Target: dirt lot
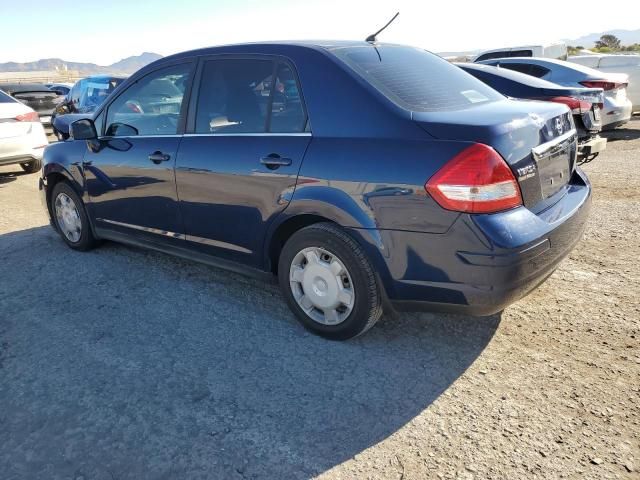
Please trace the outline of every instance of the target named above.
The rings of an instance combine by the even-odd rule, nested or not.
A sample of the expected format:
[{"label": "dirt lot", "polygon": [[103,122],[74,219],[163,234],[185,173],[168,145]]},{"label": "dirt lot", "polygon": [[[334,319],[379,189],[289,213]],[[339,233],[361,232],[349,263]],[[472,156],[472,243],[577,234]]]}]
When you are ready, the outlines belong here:
[{"label": "dirt lot", "polygon": [[14,168],[0,168],[0,471],[3,479],[282,478],[384,478],[403,479],[448,478],[640,478],[640,119],[614,134],[607,151],[586,168],[595,188],[594,206],[585,239],[542,287],[498,316],[483,319],[415,313],[383,321],[363,338],[347,343],[330,343],[306,333],[293,319],[274,286],[159,254],[110,244],[85,255],[68,250],[47,225],[36,191],[36,175],[19,175]]}]

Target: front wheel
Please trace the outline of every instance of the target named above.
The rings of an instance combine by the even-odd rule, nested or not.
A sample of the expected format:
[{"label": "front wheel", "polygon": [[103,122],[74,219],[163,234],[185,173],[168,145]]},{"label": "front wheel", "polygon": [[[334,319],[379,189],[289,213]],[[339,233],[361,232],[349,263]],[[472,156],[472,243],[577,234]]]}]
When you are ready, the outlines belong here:
[{"label": "front wheel", "polygon": [[51,195],[51,210],[56,229],[68,246],[76,250],[84,251],[92,249],[96,242],[92,232],[86,212],[82,201],[78,195],[68,183],[64,182],[59,182],[55,186]]},{"label": "front wheel", "polygon": [[382,300],[376,275],[362,248],[342,229],[332,223],[319,223],[299,230],[286,243],[281,253],[278,268],[279,284],[288,304],[304,327],[319,335],[332,340],[346,340],[357,336],[365,332],[375,324],[382,314]]}]

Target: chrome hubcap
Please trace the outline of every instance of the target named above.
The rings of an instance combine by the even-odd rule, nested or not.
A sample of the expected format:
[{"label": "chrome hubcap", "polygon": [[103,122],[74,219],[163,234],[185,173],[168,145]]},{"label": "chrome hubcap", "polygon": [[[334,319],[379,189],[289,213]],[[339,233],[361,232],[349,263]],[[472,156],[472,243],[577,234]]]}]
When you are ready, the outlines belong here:
[{"label": "chrome hubcap", "polygon": [[302,250],[293,259],[290,269],[290,287],[296,302],[309,317],[319,323],[326,325],[336,325],[345,321],[353,309],[355,302],[355,295],[351,278],[349,273],[342,261],[334,254],[324,249],[317,247],[311,247]]},{"label": "chrome hubcap", "polygon": [[60,193],[56,198],[54,204],[57,223],[60,230],[70,242],[77,243],[80,239],[81,235],[82,223],[78,211],[74,202],[69,196],[64,193]]}]

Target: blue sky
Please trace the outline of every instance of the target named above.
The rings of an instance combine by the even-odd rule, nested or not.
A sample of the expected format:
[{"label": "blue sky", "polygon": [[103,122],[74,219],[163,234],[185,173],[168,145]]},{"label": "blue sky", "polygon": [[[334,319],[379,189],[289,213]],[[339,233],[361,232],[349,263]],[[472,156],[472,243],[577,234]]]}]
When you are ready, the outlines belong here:
[{"label": "blue sky", "polygon": [[110,64],[124,57],[150,51],[164,55],[198,47],[246,41],[313,38],[363,39],[399,10],[402,14],[381,38],[385,41],[410,44],[434,51],[465,50],[552,41],[615,28],[640,29],[640,9],[637,0],[619,0],[610,7],[600,0],[563,1],[539,0],[532,2],[485,0],[463,0],[430,2],[426,0],[296,0],[35,0],[0,0],[0,62],[13,61],[21,62],[54,57],[67,60]]}]

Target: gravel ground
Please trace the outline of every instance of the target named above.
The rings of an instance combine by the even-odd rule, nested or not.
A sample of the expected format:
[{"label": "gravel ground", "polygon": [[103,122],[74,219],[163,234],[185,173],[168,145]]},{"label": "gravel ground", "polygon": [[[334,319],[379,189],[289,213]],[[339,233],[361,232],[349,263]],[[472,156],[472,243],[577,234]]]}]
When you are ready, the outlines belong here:
[{"label": "gravel ground", "polygon": [[374,478],[411,479],[440,478],[640,478],[640,176],[640,118],[614,133],[606,152],[586,167],[595,188],[594,208],[584,240],[545,285],[501,314],[487,319],[435,314],[410,314],[384,320],[364,337],[347,343],[330,343],[307,333],[295,322],[274,286],[168,256],[109,243],[87,254],[69,251],[49,227],[38,200],[35,175],[20,175],[11,167],[0,167],[0,472],[3,479],[325,478],[330,479]]}]

